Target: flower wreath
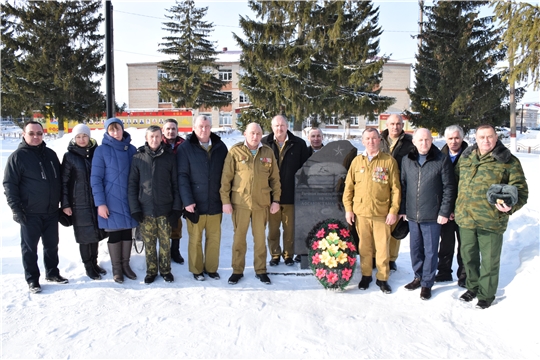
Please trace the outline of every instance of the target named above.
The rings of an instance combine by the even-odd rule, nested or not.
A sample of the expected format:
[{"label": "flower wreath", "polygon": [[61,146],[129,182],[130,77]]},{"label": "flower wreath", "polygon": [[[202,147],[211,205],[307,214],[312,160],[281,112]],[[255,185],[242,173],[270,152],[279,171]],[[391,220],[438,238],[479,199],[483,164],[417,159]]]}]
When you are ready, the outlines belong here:
[{"label": "flower wreath", "polygon": [[309,250],[308,257],[312,271],[321,284],[327,289],[337,289],[344,290],[350,281],[353,275],[356,261],[357,250],[348,227],[338,220],[332,219],[326,219],[316,224],[309,234],[306,240],[307,246]]}]

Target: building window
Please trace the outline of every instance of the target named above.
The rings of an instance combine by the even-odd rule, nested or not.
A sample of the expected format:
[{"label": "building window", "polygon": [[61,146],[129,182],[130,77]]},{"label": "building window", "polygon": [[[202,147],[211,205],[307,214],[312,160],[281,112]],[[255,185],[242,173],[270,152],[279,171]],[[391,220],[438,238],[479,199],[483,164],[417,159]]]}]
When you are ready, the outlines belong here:
[{"label": "building window", "polygon": [[359,117],[353,116],[351,117],[350,118],[350,125],[357,126],[359,125],[358,118]]},{"label": "building window", "polygon": [[340,123],[336,116],[331,116],[328,122],[328,125],[339,125]]},{"label": "building window", "polygon": [[161,92],[158,92],[158,103],[168,103],[172,102],[171,99],[164,99],[162,96]]},{"label": "building window", "polygon": [[168,74],[162,69],[158,69],[158,81],[161,81],[162,78],[168,78]]},{"label": "building window", "polygon": [[232,114],[230,113],[220,113],[219,118],[219,125],[220,127],[227,126],[232,126]]},{"label": "building window", "polygon": [[226,95],[229,101],[232,101],[232,92],[228,91],[224,91],[226,92],[221,92]]},{"label": "building window", "polygon": [[232,70],[220,70],[219,73],[219,79],[223,81],[232,81]]},{"label": "building window", "polygon": [[378,125],[379,121],[377,116],[375,119],[371,120],[370,121],[369,117],[366,117],[366,125]]},{"label": "building window", "polygon": [[242,103],[249,103],[249,98],[245,93],[241,92],[239,94],[239,102]]}]

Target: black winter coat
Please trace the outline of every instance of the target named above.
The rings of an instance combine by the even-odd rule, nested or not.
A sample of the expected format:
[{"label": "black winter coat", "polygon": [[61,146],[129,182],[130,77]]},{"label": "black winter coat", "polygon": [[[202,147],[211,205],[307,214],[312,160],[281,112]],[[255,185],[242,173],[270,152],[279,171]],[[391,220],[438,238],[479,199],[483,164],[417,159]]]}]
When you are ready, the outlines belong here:
[{"label": "black winter coat", "polygon": [[187,136],[186,141],[179,146],[177,153],[178,175],[178,180],[180,195],[183,205],[187,206],[195,203],[200,215],[214,215],[222,213],[222,204],[220,196],[221,178],[225,159],[227,155],[228,151],[226,146],[218,135],[211,133],[210,138],[212,144],[210,151],[206,151],[200,144],[198,139],[194,133]]},{"label": "black winter coat", "polygon": [[60,163],[56,154],[53,150],[47,148],[45,142],[38,146],[31,146],[27,144],[24,138],[18,147],[9,157],[6,163],[3,181],[7,202],[14,213],[20,212],[30,215],[51,215],[58,212],[61,194],[61,174]]},{"label": "black winter coat", "polygon": [[[459,160],[459,159],[463,153],[464,150],[468,147],[468,143],[464,141],[463,141],[461,145],[460,152],[456,157],[456,158],[453,163],[452,161],[453,168],[455,168]],[[449,153],[449,149],[447,144],[446,144],[441,148],[441,152],[444,154],[448,155],[450,159]]]},{"label": "black winter coat", "polygon": [[98,227],[97,213],[97,209],[94,203],[90,181],[91,168],[93,155],[97,145],[95,139],[90,139],[90,145],[84,148],[80,147],[72,140],[68,146],[68,151],[64,155],[61,167],[62,171],[62,200],[61,198],[62,209],[71,208],[75,239],[77,243],[84,244],[95,243],[103,239],[107,236],[106,232]]},{"label": "black winter coat", "polygon": [[381,137],[382,139],[380,148],[383,152],[391,154],[396,160],[398,164],[399,169],[401,170],[402,162],[403,157],[407,156],[412,149],[415,148],[412,142],[412,135],[408,134],[403,131],[399,137],[396,144],[390,153],[390,145],[388,139],[389,133],[387,129],[381,132]]},{"label": "black winter coat", "polygon": [[278,163],[280,174],[281,191],[282,190],[280,202],[282,204],[294,204],[295,192],[295,174],[303,165],[310,155],[310,152],[304,140],[287,131],[288,140],[280,154],[279,145],[275,142],[274,133],[271,133],[262,139],[262,143],[268,145],[273,151]]},{"label": "black winter coat", "polygon": [[454,209],[457,192],[457,187],[452,164],[448,156],[442,153],[433,143],[427,155],[426,161],[421,167],[418,162],[418,152],[415,146],[408,156],[402,159],[401,177],[402,195],[402,199],[399,214],[406,214],[408,219],[418,223],[425,222],[436,222],[439,215],[448,218]]},{"label": "black winter coat", "polygon": [[156,218],[162,216],[170,216],[173,210],[181,211],[182,207],[178,190],[177,167],[176,160],[171,148],[161,143],[155,152],[150,149],[147,144],[139,148],[133,158],[130,171],[128,185],[128,199],[131,214],[142,212],[144,216],[150,216]]}]

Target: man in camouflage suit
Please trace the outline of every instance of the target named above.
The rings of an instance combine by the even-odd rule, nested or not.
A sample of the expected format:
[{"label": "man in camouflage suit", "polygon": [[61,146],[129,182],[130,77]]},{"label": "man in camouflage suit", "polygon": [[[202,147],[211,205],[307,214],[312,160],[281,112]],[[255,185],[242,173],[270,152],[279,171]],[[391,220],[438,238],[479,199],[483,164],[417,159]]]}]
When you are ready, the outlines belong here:
[{"label": "man in camouflage suit", "polygon": [[[150,126],[145,133],[146,144],[138,149],[132,161],[128,185],[128,197],[131,215],[140,225],[141,235],[145,244],[146,253],[147,274],[144,281],[146,285],[153,282],[159,272],[166,282],[173,282],[174,278],[171,272],[170,242],[171,224],[177,224],[179,219],[182,207],[179,195],[176,158],[171,148],[161,142],[162,133],[158,126]],[[156,246],[156,238],[159,238],[159,264]]]},{"label": "man in camouflage suit", "polygon": [[[467,276],[466,281],[467,292],[461,295],[460,300],[469,302],[478,297],[477,308],[484,309],[489,307],[494,301],[499,279],[500,257],[504,233],[507,227],[509,216],[525,205],[528,197],[528,188],[522,167],[519,161],[498,139],[494,128],[490,125],[482,125],[476,129],[476,144],[467,148],[463,153],[455,170],[458,183],[458,195],[455,208],[455,219],[460,231],[462,256]],[[487,200],[486,193],[492,184],[507,184],[515,186],[518,192],[518,202],[511,207],[504,203],[500,204],[490,205]]]}]

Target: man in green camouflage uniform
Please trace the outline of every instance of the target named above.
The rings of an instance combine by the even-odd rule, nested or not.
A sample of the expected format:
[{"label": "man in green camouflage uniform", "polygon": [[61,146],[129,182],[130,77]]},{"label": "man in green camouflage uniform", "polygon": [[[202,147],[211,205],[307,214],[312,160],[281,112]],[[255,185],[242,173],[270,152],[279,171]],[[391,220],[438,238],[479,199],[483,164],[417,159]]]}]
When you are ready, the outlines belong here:
[{"label": "man in green camouflage uniform", "polygon": [[[507,227],[509,216],[525,205],[528,197],[528,189],[523,170],[519,161],[498,139],[494,128],[490,125],[481,125],[476,132],[476,144],[467,148],[463,153],[456,168],[456,175],[458,182],[458,195],[455,208],[455,220],[460,229],[462,257],[467,276],[466,283],[467,292],[461,295],[460,300],[469,302],[478,297],[477,308],[484,309],[489,307],[495,298],[499,279],[500,257],[504,233]],[[518,202],[511,207],[503,203],[492,205],[488,203],[486,193],[492,184],[507,184],[515,186],[518,192]]]},{"label": "man in green camouflage uniform", "polygon": [[[152,125],[147,129],[145,137],[147,143],[138,149],[133,158],[130,171],[128,185],[128,198],[131,216],[139,222],[141,235],[145,244],[146,252],[147,275],[144,280],[145,284],[153,283],[159,272],[166,282],[174,282],[174,277],[171,271],[171,261],[170,244],[171,224],[177,225],[181,212],[182,206],[179,194],[177,167],[177,162],[171,148],[161,142],[162,133],[160,128]],[[157,239],[159,239],[159,265],[156,246]]]}]

